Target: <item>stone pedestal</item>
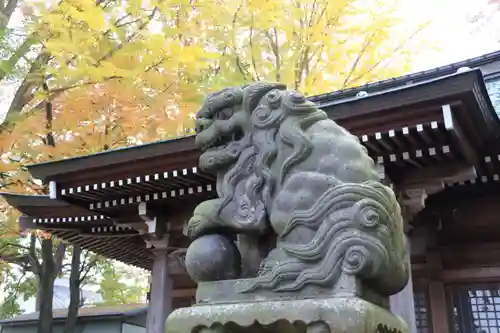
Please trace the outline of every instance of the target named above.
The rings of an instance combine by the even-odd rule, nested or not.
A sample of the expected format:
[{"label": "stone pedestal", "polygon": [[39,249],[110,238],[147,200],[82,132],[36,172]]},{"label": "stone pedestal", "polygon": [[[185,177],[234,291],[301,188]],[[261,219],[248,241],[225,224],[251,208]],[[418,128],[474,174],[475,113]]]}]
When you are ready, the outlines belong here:
[{"label": "stone pedestal", "polygon": [[363,333],[408,333],[408,327],[402,319],[390,312],[387,299],[370,292],[368,288],[363,288],[362,283],[351,277],[343,276],[333,290],[316,287],[306,288],[299,293],[276,293],[268,292],[240,293],[251,281],[251,279],[230,280],[214,282],[203,282],[199,284],[197,292],[197,304],[189,308],[178,309],[168,317],[166,333],[208,333],[212,332],[221,333]]},{"label": "stone pedestal", "polygon": [[241,333],[334,333],[407,333],[407,326],[399,317],[395,316],[385,309],[359,298],[325,298],[323,299],[314,299],[279,301],[272,301],[194,306],[177,310],[172,313],[167,322],[167,333],[183,333],[200,332],[207,333],[211,332],[224,333],[236,332]]}]

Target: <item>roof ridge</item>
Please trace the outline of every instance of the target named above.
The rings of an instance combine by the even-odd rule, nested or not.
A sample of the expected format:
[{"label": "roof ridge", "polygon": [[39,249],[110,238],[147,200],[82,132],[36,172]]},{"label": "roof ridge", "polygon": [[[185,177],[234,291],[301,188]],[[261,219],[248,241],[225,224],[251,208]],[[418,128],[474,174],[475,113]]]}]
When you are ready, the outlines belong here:
[{"label": "roof ridge", "polygon": [[485,63],[489,63],[495,59],[500,60],[500,50],[499,50],[476,57],[467,59],[452,63],[429,69],[415,72],[400,76],[364,84],[359,86],[342,89],[331,92],[308,97],[312,102],[319,103],[329,102],[335,99],[339,99],[348,97],[356,93],[366,89],[371,90],[386,89],[406,83],[409,81],[414,80],[420,81],[433,79],[438,77],[452,74],[461,67],[477,67]]}]

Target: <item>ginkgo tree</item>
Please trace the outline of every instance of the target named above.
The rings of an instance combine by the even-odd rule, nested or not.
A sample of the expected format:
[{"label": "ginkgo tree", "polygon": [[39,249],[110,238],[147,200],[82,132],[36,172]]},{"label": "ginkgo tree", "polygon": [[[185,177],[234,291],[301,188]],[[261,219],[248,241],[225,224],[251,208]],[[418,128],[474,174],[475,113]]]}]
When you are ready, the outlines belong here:
[{"label": "ginkgo tree", "polygon": [[0,155],[2,159],[0,187],[4,191],[43,194],[47,188],[32,179],[22,167],[28,164],[87,154],[186,134],[192,126],[192,117],[205,93],[230,85],[237,85],[257,80],[280,81],[309,95],[327,92],[404,74],[410,69],[412,57],[419,46],[417,33],[426,25],[409,26],[399,18],[397,0],[147,0],[39,0],[29,13],[35,18],[27,29],[39,51],[30,63],[28,75],[14,97],[10,110],[18,111],[0,131]]},{"label": "ginkgo tree", "polygon": [[400,75],[410,70],[412,55],[416,50],[426,46],[418,33],[427,26],[427,22],[422,22],[417,26],[408,24],[398,16],[398,0],[303,0],[277,1],[255,0],[242,1],[236,0],[224,1],[213,15],[213,6],[221,2],[217,0],[204,2],[198,6],[200,24],[206,27],[202,34],[209,46],[221,56],[216,59],[214,69],[216,74],[208,81],[218,87],[250,81],[265,80],[284,82],[291,88],[300,90],[308,95],[324,93],[355,86]]},{"label": "ginkgo tree", "polygon": [[[206,0],[162,1],[67,0],[48,6],[45,0],[36,8],[40,19],[35,26],[43,47],[42,52],[49,60],[45,67],[32,76],[44,79],[47,89],[40,83],[22,105],[26,110],[39,109],[44,103],[73,90],[113,81],[112,89],[121,86],[133,89],[141,96],[141,105],[167,107],[170,119],[187,121],[205,92],[227,86],[255,80],[270,80],[283,82],[308,94],[322,93],[399,75],[410,70],[412,52],[416,51],[415,35],[426,25],[408,26],[397,15],[397,0],[341,0],[337,1],[317,0]],[[168,131],[170,135],[178,135],[177,131]]]}]

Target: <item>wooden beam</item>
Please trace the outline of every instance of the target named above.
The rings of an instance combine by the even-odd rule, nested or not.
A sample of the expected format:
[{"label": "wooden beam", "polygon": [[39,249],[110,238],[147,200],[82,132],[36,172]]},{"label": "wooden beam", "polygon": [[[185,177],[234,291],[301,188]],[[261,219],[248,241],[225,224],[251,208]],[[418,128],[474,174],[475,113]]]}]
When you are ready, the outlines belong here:
[{"label": "wooden beam", "polygon": [[448,184],[461,182],[471,180],[476,178],[477,174],[473,165],[462,163],[452,163],[450,164],[435,166],[431,166],[421,169],[414,169],[406,171],[402,174],[401,179],[397,182],[399,187],[405,188],[422,187],[443,182],[443,183]]},{"label": "wooden beam", "polygon": [[196,293],[196,288],[190,288],[188,289],[174,289],[172,293],[172,297],[175,298],[186,298],[195,297]]},{"label": "wooden beam", "polygon": [[162,218],[161,214],[157,211],[151,208],[149,204],[145,202],[141,202],[138,206],[138,215],[143,221],[147,227],[146,233],[156,238],[160,238],[166,233],[168,228],[166,220]]},{"label": "wooden beam", "polygon": [[446,130],[451,133],[460,147],[468,162],[473,165],[478,165],[479,160],[480,160],[477,152],[472,146],[468,140],[462,129],[458,123],[450,105],[448,104],[442,106],[443,117]]},{"label": "wooden beam", "polygon": [[429,264],[429,275],[430,279],[429,286],[429,302],[431,310],[432,326],[433,332],[446,333],[450,333],[450,330],[448,322],[448,315],[447,311],[448,309],[443,281],[439,279],[442,269],[442,263],[440,254],[437,252],[427,254],[427,261]]},{"label": "wooden beam", "polygon": [[[500,279],[500,266],[495,267],[482,267],[466,268],[452,269],[442,270],[439,274],[439,280],[445,283],[463,283],[474,282],[497,281]],[[412,264],[412,270],[415,274],[417,271],[419,275],[425,275],[429,276],[429,270],[427,264]]]},{"label": "wooden beam", "polygon": [[466,268],[460,269],[446,270],[442,271],[441,275],[441,279],[446,282],[452,283],[455,282],[475,282],[489,280],[493,280],[498,281],[500,278],[500,267],[480,267],[476,268]]},{"label": "wooden beam", "polygon": [[425,208],[426,204],[426,200],[428,196],[435,194],[445,189],[445,185],[461,182],[468,180],[475,179],[476,175],[475,168],[469,165],[461,163],[453,163],[445,166],[425,167],[427,168],[409,170],[404,172],[395,183],[395,187],[400,195],[400,202],[403,207],[403,212],[405,216],[405,222],[410,223],[419,212]]},{"label": "wooden beam", "polygon": [[94,232],[82,231],[80,234],[85,237],[106,238],[127,238],[134,237],[138,235],[138,232],[134,230],[122,230],[124,231],[104,232]]},{"label": "wooden beam", "polygon": [[19,227],[21,231],[33,229],[35,229],[35,224],[33,221],[33,217],[23,215],[18,218]]},{"label": "wooden beam", "polygon": [[[93,197],[105,197],[106,193],[103,190],[109,191],[110,190],[119,194],[126,193],[131,188],[136,189],[139,187],[151,189],[156,187],[160,184],[164,185],[167,182],[184,184],[187,179],[196,180],[205,179],[206,176],[202,174],[198,176],[199,172],[197,167],[191,167],[176,169],[169,169],[151,174],[142,174],[135,176],[125,176],[121,179],[106,179],[96,183],[90,183],[83,185],[78,185],[61,189],[60,192],[63,196],[73,195]],[[210,178],[207,181],[213,182],[214,180]]]},{"label": "wooden beam", "polygon": [[66,217],[59,217],[41,218],[26,216],[21,216],[18,221],[21,229],[23,230],[32,229],[39,229],[53,231],[74,231],[82,236],[101,237],[128,237],[137,235],[137,231],[131,227],[122,225],[113,225],[111,220],[102,215],[88,215],[90,216]]},{"label": "wooden beam", "polygon": [[116,199],[93,202],[87,204],[88,209],[92,211],[98,211],[102,209],[123,209],[124,206],[137,205],[144,202],[148,203],[156,201],[173,200],[183,198],[188,198],[188,200],[196,200],[196,198],[204,198],[215,195],[215,184],[205,184],[199,185],[187,186],[183,188],[171,189],[165,189],[158,192],[139,195],[132,195]]},{"label": "wooden beam", "polygon": [[443,282],[439,281],[431,281],[429,284],[429,300],[431,311],[432,324],[432,328],[433,332],[446,333],[450,333],[448,321],[447,306],[445,291]]},{"label": "wooden beam", "polygon": [[159,240],[156,242],[155,247],[152,251],[154,257],[154,261],[151,276],[152,281],[151,284],[150,300],[146,320],[146,333],[165,333],[165,321],[172,310],[173,284],[168,271],[168,254],[167,250],[168,246],[168,239],[162,239],[161,245]]}]

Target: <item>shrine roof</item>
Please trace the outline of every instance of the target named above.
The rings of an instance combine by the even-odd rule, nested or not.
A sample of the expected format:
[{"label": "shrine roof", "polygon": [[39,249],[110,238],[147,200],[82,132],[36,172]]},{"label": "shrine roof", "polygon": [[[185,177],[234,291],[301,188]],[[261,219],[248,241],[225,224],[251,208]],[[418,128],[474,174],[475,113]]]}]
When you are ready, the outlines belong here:
[{"label": "shrine roof", "polygon": [[[112,317],[119,318],[136,316],[147,312],[148,306],[147,304],[123,304],[125,305],[105,306],[90,306],[80,307],[78,310],[78,320],[98,320]],[[0,321],[0,325],[9,326],[15,326],[20,324],[37,323],[39,318],[39,312],[33,312],[31,313],[23,314],[12,318]],[[66,320],[68,309],[53,309],[53,316],[54,320],[59,321]]]},{"label": "shrine roof", "polygon": [[28,171],[36,178],[46,181],[50,180],[63,170],[68,173],[77,172],[86,169],[93,169],[126,162],[135,162],[141,159],[180,153],[194,149],[194,136],[190,136],[156,141],[144,144],[133,146],[118,148],[92,154],[64,159],[56,161],[50,161],[26,166]]},{"label": "shrine roof", "polygon": [[459,69],[464,67],[475,68],[486,65],[495,61],[500,61],[500,50],[491,53],[445,65],[401,76],[369,83],[359,86],[327,93],[311,97],[311,100],[317,103],[322,104],[334,100],[339,100],[353,97],[360,91],[366,91],[371,93],[385,91],[402,86],[431,80],[445,76],[455,74]]},{"label": "shrine roof", "polygon": [[9,205],[13,206],[23,214],[19,219],[19,226],[20,230],[39,229],[48,230],[55,235],[64,240],[70,242],[77,240],[86,249],[113,259],[146,269],[150,269],[152,262],[150,254],[138,232],[131,227],[115,225],[113,220],[109,217],[63,201],[54,200],[42,195],[25,195],[1,193]]},{"label": "shrine roof", "polygon": [[[148,270],[152,270],[153,260],[151,250],[142,234],[133,226],[139,219],[136,212],[127,215],[114,218],[111,216],[87,209],[83,207],[66,202],[52,199],[48,196],[42,195],[31,195],[0,193],[9,205],[13,206],[23,214],[18,220],[20,230],[31,230],[35,229],[46,230],[62,240],[72,244],[79,244],[85,249],[101,255],[105,257]],[[188,301],[193,296],[194,283],[187,277],[181,258],[175,251],[187,247],[187,241],[178,230],[172,227],[171,232],[169,251],[169,269],[175,288],[173,296],[177,302]],[[188,208],[186,212],[192,210]]]},{"label": "shrine roof", "polygon": [[[25,215],[19,220],[22,228],[48,230],[66,241],[81,244],[85,248],[117,260],[151,270],[152,257],[143,236],[134,228],[145,223],[138,213],[140,204],[146,204],[154,210],[160,210],[169,216],[169,239],[172,250],[186,247],[189,242],[182,234],[182,226],[197,203],[215,196],[215,178],[196,168],[199,152],[195,149],[193,135],[181,138],[118,149],[96,154],[28,166],[28,171],[36,178],[53,183],[51,197],[44,197],[3,194],[9,203]],[[328,113],[329,117],[356,135],[380,168],[382,177],[387,174],[395,181],[407,177],[417,182],[437,172],[446,186],[460,185],[456,179],[443,172],[449,167],[455,171],[464,165],[473,166],[477,174],[466,176],[467,181],[475,180],[500,179],[500,157],[496,143],[500,130],[500,122],[489,99],[481,71],[477,69],[457,72],[458,67],[477,66],[484,58],[441,68],[332,93],[308,98]],[[179,278],[173,283],[190,288],[188,279]]]},{"label": "shrine roof", "polygon": [[[440,70],[422,72],[390,80],[308,98],[325,110],[331,118],[358,136],[374,135],[383,131],[395,130],[405,127],[405,122],[410,125],[422,125],[436,120],[435,111],[445,104],[462,104],[467,110],[458,114],[459,121],[466,124],[467,130],[475,132],[469,136],[476,136],[483,144],[497,138],[500,122],[488,97],[481,71],[476,69],[458,73],[448,74],[457,65],[444,67]],[[75,183],[82,179],[100,181],[107,178],[111,179],[121,174],[125,177],[131,175],[153,173],[167,169],[182,169],[196,166],[199,152],[194,148],[194,136],[187,136],[178,139],[164,140],[141,145],[117,149],[95,154],[36,164],[27,166],[28,171],[36,178],[46,182],[53,181]],[[366,92],[365,96],[356,96],[361,92]]]}]

